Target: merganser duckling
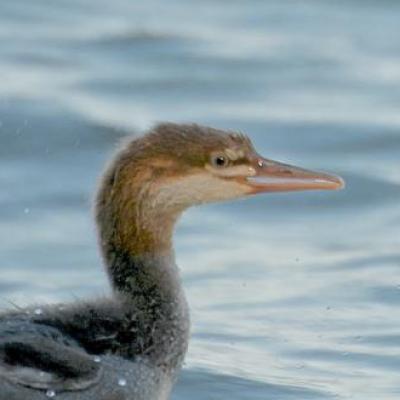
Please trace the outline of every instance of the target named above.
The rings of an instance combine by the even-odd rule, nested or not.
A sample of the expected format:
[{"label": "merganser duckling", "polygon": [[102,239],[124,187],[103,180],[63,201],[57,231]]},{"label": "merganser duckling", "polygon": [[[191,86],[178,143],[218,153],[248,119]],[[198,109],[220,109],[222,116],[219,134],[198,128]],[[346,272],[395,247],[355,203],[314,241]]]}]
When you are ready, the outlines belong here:
[{"label": "merganser duckling", "polygon": [[104,173],[96,198],[96,218],[101,251],[112,288],[112,296],[68,304],[27,308],[3,313],[0,317],[0,400],[39,400],[53,397],[62,400],[165,400],[169,398],[171,390],[182,365],[189,341],[189,312],[174,256],[172,237],[175,223],[183,211],[193,205],[234,199],[261,193],[306,190],[331,190],[343,187],[343,181],[336,176],[305,170],[263,158],[255,150],[250,140],[244,135],[197,125],[164,123],[157,126],[144,136],[128,141],[116,155]]}]

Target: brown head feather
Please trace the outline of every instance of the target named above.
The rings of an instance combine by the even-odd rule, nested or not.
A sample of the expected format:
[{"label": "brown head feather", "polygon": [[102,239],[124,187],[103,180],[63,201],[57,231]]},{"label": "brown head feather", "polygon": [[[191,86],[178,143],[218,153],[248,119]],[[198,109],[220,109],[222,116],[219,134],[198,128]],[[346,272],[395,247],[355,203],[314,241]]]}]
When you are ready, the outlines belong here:
[{"label": "brown head feather", "polygon": [[143,160],[148,160],[167,159],[175,161],[182,167],[203,167],[208,160],[211,152],[216,151],[223,151],[227,148],[234,147],[239,147],[251,151],[253,148],[249,139],[244,135],[238,133],[216,129],[195,124],[187,124],[161,123],[155,127],[146,135],[128,144],[126,150],[139,162]]}]

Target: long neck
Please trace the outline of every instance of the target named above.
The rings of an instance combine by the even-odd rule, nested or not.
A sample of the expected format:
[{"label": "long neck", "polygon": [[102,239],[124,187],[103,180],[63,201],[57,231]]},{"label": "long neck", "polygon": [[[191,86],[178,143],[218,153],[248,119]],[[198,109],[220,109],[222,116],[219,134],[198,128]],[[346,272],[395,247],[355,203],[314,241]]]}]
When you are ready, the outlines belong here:
[{"label": "long neck", "polygon": [[175,212],[170,212],[164,207],[158,207],[154,200],[155,195],[151,189],[151,172],[144,173],[133,168],[118,168],[118,161],[106,173],[98,192],[96,206],[96,216],[99,233],[100,245],[113,289],[117,292],[129,293],[134,294],[138,291],[145,290],[149,282],[159,286],[160,290],[167,290],[167,282],[162,281],[164,270],[175,264],[172,243],[172,236],[175,223],[179,213]]},{"label": "long neck", "polygon": [[[157,231],[138,225],[138,221],[129,218],[129,214],[120,218],[114,217],[112,222],[116,228],[110,233],[107,226],[101,230],[106,233],[106,238],[102,237],[102,250],[112,287],[115,292],[137,300],[139,296],[147,296],[149,292],[156,290],[159,296],[165,296],[165,300],[174,295],[176,291],[180,289],[180,279],[175,263],[175,259],[171,237],[172,221],[159,221],[160,226]],[[120,233],[129,230],[129,237],[125,237]]]},{"label": "long neck", "polygon": [[[170,362],[177,365],[181,362],[187,346],[189,323],[187,304],[182,287],[178,269],[175,264],[174,254],[172,246],[172,235],[177,214],[168,212],[164,209],[155,207],[149,196],[149,192],[141,190],[146,185],[140,185],[140,190],[126,184],[118,184],[106,176],[97,199],[97,218],[101,247],[111,283],[116,297],[122,299],[126,306],[127,310],[131,310],[142,318],[144,327],[142,334],[147,338],[151,329],[151,342],[157,344],[152,351],[157,362],[162,364],[167,354],[174,354]],[[176,341],[170,342],[172,336]]]}]

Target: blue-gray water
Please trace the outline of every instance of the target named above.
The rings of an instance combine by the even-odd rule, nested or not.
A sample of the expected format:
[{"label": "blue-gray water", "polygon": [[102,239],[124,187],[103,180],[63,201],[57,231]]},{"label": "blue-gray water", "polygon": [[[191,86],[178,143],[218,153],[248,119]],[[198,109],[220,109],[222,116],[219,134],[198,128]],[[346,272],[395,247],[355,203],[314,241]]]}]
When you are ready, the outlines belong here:
[{"label": "blue-gray water", "polygon": [[400,163],[400,3],[395,1],[299,1],[153,0],[141,3],[128,0],[0,0],[0,294],[4,308],[10,300],[18,304],[74,299],[108,292],[97,251],[90,202],[100,169],[118,140],[128,132],[137,133],[159,120],[190,121],[246,131],[264,156],[339,173],[348,181],[345,192],[268,195],[233,203],[189,210],[179,225],[176,238],[177,253],[192,310],[193,336],[184,372],[174,394],[174,400],[317,399],[395,400],[400,398]]}]

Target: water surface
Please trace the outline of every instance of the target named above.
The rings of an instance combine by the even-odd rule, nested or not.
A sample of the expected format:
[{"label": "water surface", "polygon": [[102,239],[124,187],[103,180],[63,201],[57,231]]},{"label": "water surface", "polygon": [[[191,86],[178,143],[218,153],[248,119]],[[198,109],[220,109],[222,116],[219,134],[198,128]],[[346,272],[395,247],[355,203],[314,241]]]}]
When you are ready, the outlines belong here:
[{"label": "water surface", "polygon": [[3,305],[76,299],[109,292],[98,255],[90,203],[101,167],[118,141],[128,133],[136,135],[160,120],[191,121],[248,132],[262,155],[340,174],[347,180],[347,191],[335,193],[306,193],[262,196],[244,201],[193,209],[186,213],[176,232],[177,253],[192,311],[193,335],[185,369],[172,399],[275,399],[318,399],[397,400],[400,396],[400,248],[399,244],[400,61],[400,3],[393,1],[235,1],[213,0],[198,2],[181,0],[137,2],[125,0],[35,0],[1,0],[0,9],[0,231],[1,296]]}]

